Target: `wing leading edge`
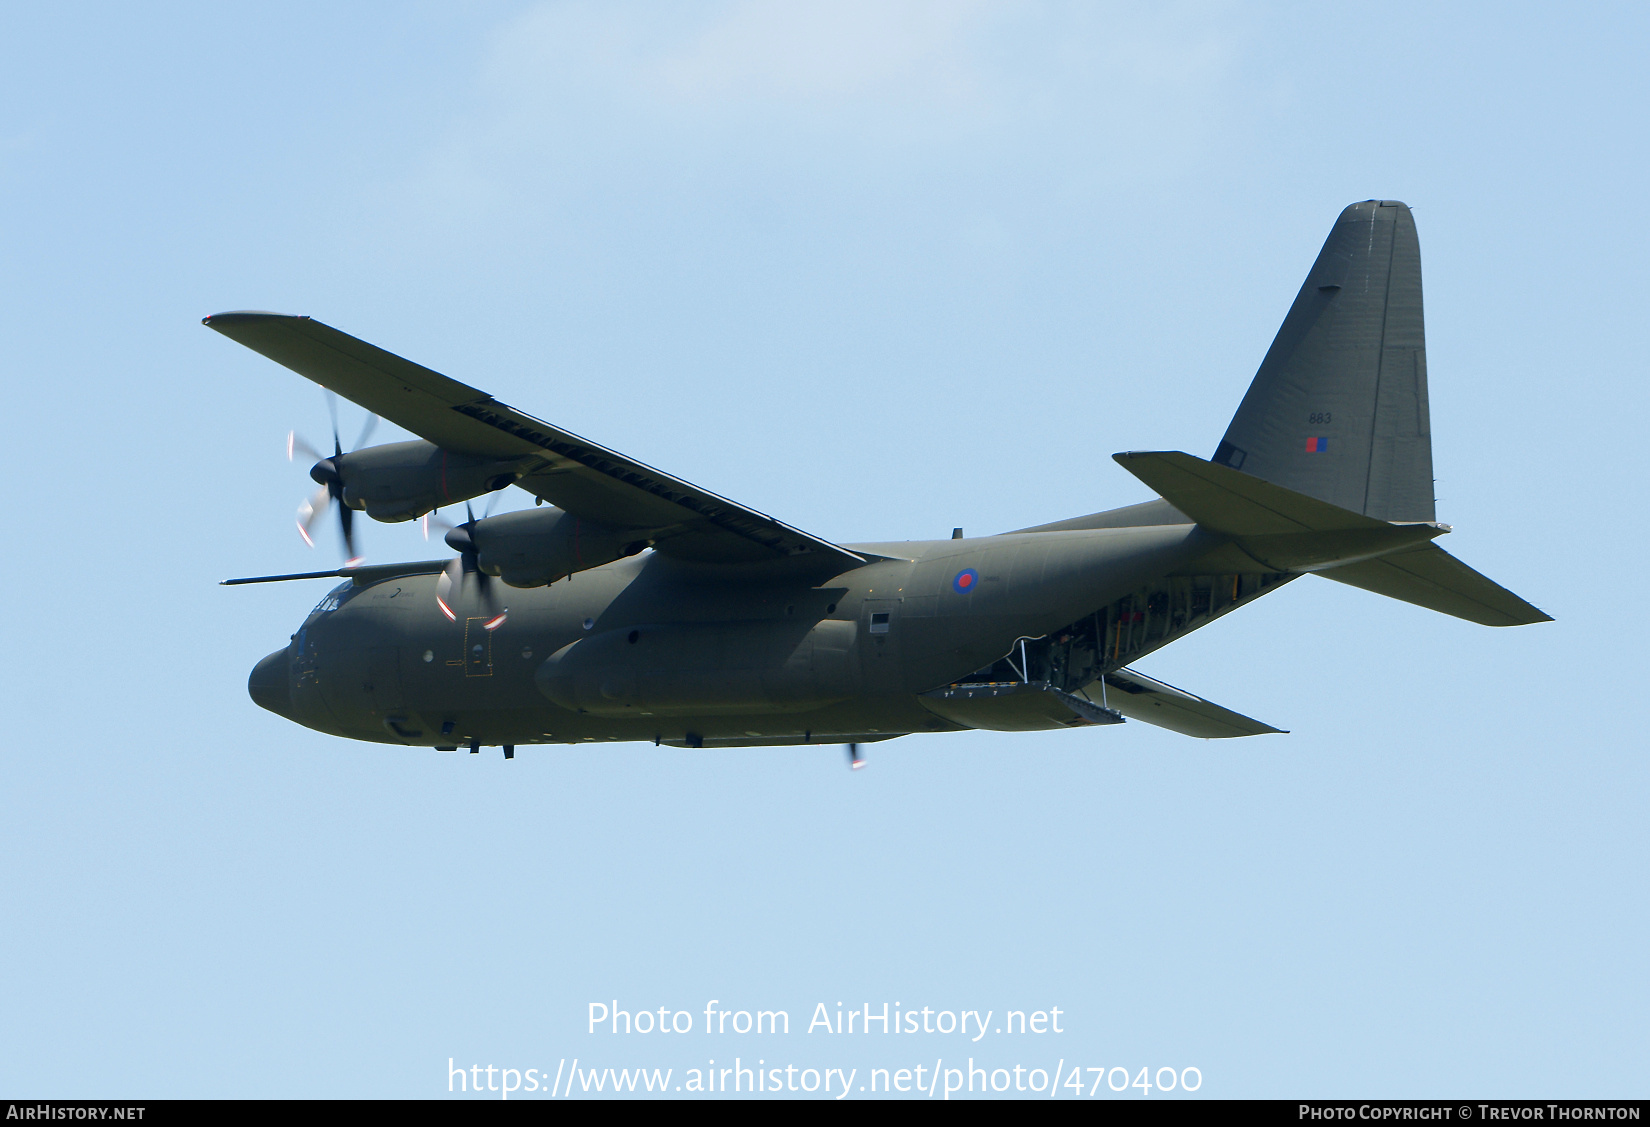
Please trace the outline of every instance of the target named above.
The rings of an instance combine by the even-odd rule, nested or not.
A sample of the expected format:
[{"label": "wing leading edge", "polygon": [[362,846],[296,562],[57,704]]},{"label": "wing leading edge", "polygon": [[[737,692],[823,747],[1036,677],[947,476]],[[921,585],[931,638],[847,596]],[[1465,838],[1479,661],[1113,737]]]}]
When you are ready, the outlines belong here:
[{"label": "wing leading edge", "polygon": [[452,453],[523,461],[518,486],[576,516],[616,527],[648,530],[659,552],[709,562],[743,562],[802,557],[838,571],[863,565],[867,558],[674,477],[498,402],[485,393],[307,317],[245,311],[217,314],[203,319],[203,324]]}]

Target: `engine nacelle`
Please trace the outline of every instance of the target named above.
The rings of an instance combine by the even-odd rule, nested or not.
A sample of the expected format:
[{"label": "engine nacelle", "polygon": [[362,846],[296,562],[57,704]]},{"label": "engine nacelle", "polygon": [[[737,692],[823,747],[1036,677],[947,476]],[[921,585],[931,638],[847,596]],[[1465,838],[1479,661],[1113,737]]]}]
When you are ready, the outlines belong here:
[{"label": "engine nacelle", "polygon": [[[633,532],[615,529],[579,518],[551,506],[498,515],[478,521],[469,535],[477,555],[477,567],[515,587],[534,587],[548,584],[571,574],[593,568],[642,551],[648,544]],[[448,543],[463,550],[455,538],[466,534],[463,528],[449,534]]]},{"label": "engine nacelle", "polygon": [[428,512],[502,488],[517,481],[520,459],[492,459],[450,453],[426,441],[419,440],[367,447],[318,464],[316,473],[330,464],[343,483],[344,503],[382,522],[414,520]]}]

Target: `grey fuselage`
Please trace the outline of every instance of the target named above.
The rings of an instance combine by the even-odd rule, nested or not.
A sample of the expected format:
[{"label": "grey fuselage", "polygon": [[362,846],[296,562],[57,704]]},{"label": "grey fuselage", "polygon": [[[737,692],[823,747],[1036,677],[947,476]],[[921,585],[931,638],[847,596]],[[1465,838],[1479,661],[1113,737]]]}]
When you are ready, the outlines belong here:
[{"label": "grey fuselage", "polygon": [[694,564],[652,551],[576,574],[544,587],[517,589],[468,575],[449,620],[436,600],[437,575],[408,575],[330,592],[283,649],[260,661],[249,686],[258,704],[318,731],[361,740],[439,747],[648,740],[691,747],[875,740],[905,733],[964,729],[931,708],[921,694],[968,679],[1035,678],[1070,692],[1285,580],[1246,560],[1233,566],[1223,540],[1188,522],[851,546],[878,559],[820,582],[788,562],[739,568]]}]

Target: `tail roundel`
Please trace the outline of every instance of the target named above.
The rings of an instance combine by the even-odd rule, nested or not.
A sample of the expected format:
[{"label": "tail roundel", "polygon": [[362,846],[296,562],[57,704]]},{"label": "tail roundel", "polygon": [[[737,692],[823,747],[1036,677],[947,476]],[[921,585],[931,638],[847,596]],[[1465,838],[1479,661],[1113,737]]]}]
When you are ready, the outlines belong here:
[{"label": "tail roundel", "polygon": [[1343,508],[1387,522],[1430,522],[1435,520],[1419,246],[1411,210],[1401,202],[1373,200],[1351,205],[1341,213],[1211,460]]}]

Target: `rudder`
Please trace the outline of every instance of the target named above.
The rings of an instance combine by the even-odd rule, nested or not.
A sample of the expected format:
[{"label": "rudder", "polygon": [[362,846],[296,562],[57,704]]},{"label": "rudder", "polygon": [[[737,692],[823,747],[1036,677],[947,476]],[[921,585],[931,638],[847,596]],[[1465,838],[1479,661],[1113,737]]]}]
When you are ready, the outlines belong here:
[{"label": "rudder", "polygon": [[1383,521],[1428,522],[1435,520],[1419,246],[1411,210],[1402,202],[1373,200],[1351,205],[1341,213],[1272,344],[1212,460],[1295,491]]}]

